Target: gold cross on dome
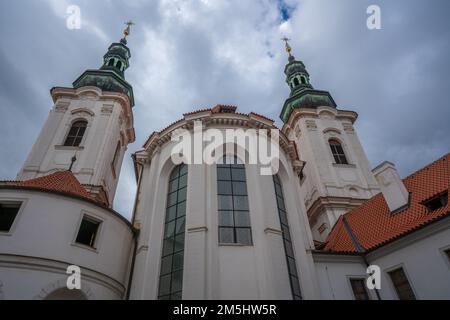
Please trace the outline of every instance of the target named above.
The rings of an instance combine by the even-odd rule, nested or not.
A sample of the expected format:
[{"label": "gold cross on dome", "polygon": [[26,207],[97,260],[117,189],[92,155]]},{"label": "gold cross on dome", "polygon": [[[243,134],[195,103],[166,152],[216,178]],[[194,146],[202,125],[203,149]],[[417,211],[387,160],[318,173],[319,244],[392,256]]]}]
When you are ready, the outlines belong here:
[{"label": "gold cross on dome", "polygon": [[129,21],[124,24],[128,26],[124,29],[123,33],[125,38],[128,36],[129,36],[131,30],[131,26],[135,25],[135,23],[134,22],[130,20],[131,21]]},{"label": "gold cross on dome", "polygon": [[285,42],[285,47],[286,51],[289,55],[290,57],[291,55],[292,49],[289,44],[288,41],[292,40],[286,37],[283,37],[281,40]]}]

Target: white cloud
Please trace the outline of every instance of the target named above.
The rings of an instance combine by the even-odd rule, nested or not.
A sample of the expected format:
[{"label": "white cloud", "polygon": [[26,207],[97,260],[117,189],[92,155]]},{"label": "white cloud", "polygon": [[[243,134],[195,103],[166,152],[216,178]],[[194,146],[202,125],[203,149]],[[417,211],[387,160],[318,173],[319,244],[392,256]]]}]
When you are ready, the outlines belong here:
[{"label": "white cloud", "polygon": [[[449,29],[444,9],[419,2],[412,6],[406,1],[386,2],[383,6],[383,30],[378,33],[370,33],[365,26],[367,2],[363,1],[284,0],[289,7],[296,7],[288,21],[282,21],[278,8],[279,0],[244,1],[240,0],[105,0],[101,1],[75,0],[45,0],[45,6],[37,6],[35,0],[0,1],[4,25],[16,25],[14,35],[3,28],[2,40],[9,45],[1,48],[13,67],[0,74],[6,88],[18,88],[4,91],[0,108],[7,108],[8,128],[32,121],[30,113],[44,120],[52,103],[46,90],[53,86],[68,85],[85,69],[99,67],[110,41],[119,40],[124,21],[131,19],[136,22],[128,42],[133,56],[126,77],[134,88],[136,103],[134,110],[137,142],[131,146],[125,159],[115,205],[121,213],[130,218],[134,200],[135,180],[130,154],[139,148],[152,131],[159,130],[181,117],[184,112],[221,103],[237,104],[241,112],[255,111],[273,118],[280,124],[278,115],[289,92],[282,72],[287,61],[281,36],[290,36],[294,55],[305,62],[315,88],[330,90],[340,107],[356,110],[361,115],[357,125],[359,135],[373,164],[390,156],[404,174],[440,156],[450,143],[448,126],[445,122],[450,112],[439,98],[448,86]],[[36,120],[35,128],[21,131],[17,143],[25,146],[14,151],[12,156],[0,163],[7,168],[2,172],[15,171],[28,152],[40,124]],[[66,9],[69,4],[78,4],[82,11],[82,30],[68,32],[65,27]],[[27,80],[29,98],[24,100],[23,79]],[[416,150],[427,150],[427,157],[416,156]],[[421,128],[419,137],[413,139],[415,128]],[[32,8],[32,14],[24,14],[25,8]],[[4,150],[7,146],[4,138],[0,145]],[[424,108],[434,111],[423,113]]]}]

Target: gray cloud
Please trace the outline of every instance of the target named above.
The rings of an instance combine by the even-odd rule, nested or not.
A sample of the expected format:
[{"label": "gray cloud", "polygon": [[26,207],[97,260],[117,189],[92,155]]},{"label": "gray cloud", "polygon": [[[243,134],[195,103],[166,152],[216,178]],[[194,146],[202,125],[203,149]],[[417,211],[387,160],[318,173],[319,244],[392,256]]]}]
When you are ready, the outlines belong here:
[{"label": "gray cloud", "polygon": [[[450,26],[446,15],[450,8],[447,0],[421,1],[351,0],[269,0],[247,1],[193,0],[128,1],[48,0],[42,1],[24,0],[18,1],[6,0],[0,2],[0,34],[2,41],[0,52],[0,110],[2,122],[0,129],[0,179],[14,178],[31,148],[52,104],[48,90],[54,86],[67,86],[86,69],[98,67],[109,44],[119,39],[124,21],[132,18],[137,24],[128,42],[133,56],[126,77],[134,87],[136,97],[135,118],[137,142],[129,147],[122,170],[115,206],[118,211],[130,218],[134,199],[135,183],[130,153],[139,149],[149,134],[180,118],[183,112],[220,103],[236,104],[242,112],[254,111],[277,119],[283,103],[289,92],[284,80],[283,70],[286,59],[280,39],[282,35],[289,35],[297,58],[305,62],[316,88],[330,90],[340,108],[355,110],[361,115],[357,125],[358,134],[373,166],[384,160],[394,160],[403,176],[409,174],[449,151],[450,142],[448,90],[449,86]],[[72,31],[65,27],[66,9],[69,4],[78,4],[82,11],[82,30]],[[379,4],[382,11],[382,30],[371,31],[366,28],[366,7],[371,4]],[[289,20],[286,15],[280,8],[289,8]]]}]

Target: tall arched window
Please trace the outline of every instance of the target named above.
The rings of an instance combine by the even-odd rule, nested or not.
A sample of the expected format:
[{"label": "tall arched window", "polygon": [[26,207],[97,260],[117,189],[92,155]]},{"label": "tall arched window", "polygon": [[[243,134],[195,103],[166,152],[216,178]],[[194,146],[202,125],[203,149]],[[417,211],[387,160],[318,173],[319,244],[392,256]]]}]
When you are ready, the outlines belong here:
[{"label": "tall arched window", "polygon": [[110,59],[108,65],[109,66],[114,66],[114,59]]},{"label": "tall arched window", "polygon": [[294,300],[301,300],[301,294],[295,258],[288,220],[284,199],[282,188],[281,180],[279,179],[278,175],[274,175],[273,178],[278,211],[284,246],[290,284],[293,297]]},{"label": "tall arched window", "polygon": [[306,83],[306,78],[303,76],[301,76],[301,82],[302,84],[306,84],[307,82]]},{"label": "tall arched window", "polygon": [[330,147],[336,164],[348,164],[347,158],[346,157],[342,146],[340,142],[334,139],[330,139],[329,142]]},{"label": "tall arched window", "polygon": [[71,128],[67,136],[65,141],[64,146],[69,146],[78,147],[81,143],[82,139],[84,135],[88,124],[86,120],[80,120],[73,123]]},{"label": "tall arched window", "polygon": [[219,226],[219,243],[224,244],[231,244],[252,245],[252,238],[247,190],[245,166],[237,157],[232,156],[230,157],[226,156],[217,164],[218,194]]},{"label": "tall arched window", "polygon": [[294,85],[295,87],[299,85],[299,81],[298,78],[294,78]]},{"label": "tall arched window", "polygon": [[161,263],[160,272],[158,298],[160,300],[182,300],[182,294],[183,273],[184,259],[185,222],[186,210],[187,188],[187,166],[184,164],[176,167],[170,175],[166,210],[164,234]]},{"label": "tall arched window", "polygon": [[119,159],[119,157],[121,149],[121,143],[120,140],[117,144],[111,165],[114,177],[115,178],[117,177],[116,170],[117,172],[117,167]]},{"label": "tall arched window", "polygon": [[116,65],[116,66],[120,71],[122,67],[122,62],[120,61],[118,61]]}]

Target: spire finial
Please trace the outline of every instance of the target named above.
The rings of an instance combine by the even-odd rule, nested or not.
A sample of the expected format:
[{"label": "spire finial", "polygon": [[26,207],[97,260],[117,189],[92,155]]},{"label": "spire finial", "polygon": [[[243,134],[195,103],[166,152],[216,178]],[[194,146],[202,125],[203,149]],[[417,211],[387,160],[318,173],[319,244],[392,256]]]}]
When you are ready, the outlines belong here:
[{"label": "spire finial", "polygon": [[281,40],[285,42],[285,49],[289,56],[289,57],[293,56],[291,54],[292,50],[291,46],[290,46],[288,41],[292,40],[286,37],[283,37]]},{"label": "spire finial", "polygon": [[131,30],[131,26],[135,25],[135,23],[134,22],[130,20],[131,21],[126,22],[125,25],[128,26],[124,29],[123,33],[124,37],[121,39],[121,43],[122,42],[126,43],[126,39],[130,34]]}]

